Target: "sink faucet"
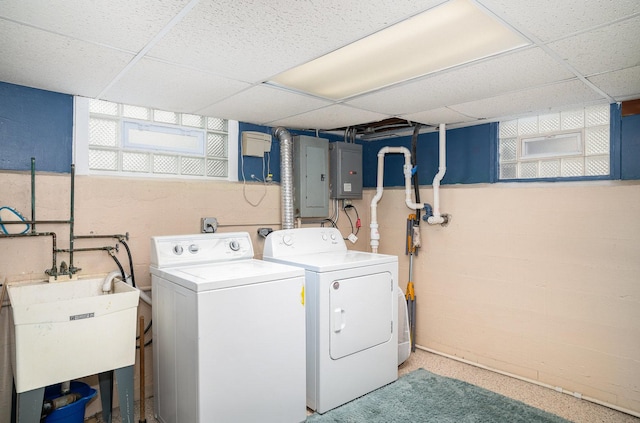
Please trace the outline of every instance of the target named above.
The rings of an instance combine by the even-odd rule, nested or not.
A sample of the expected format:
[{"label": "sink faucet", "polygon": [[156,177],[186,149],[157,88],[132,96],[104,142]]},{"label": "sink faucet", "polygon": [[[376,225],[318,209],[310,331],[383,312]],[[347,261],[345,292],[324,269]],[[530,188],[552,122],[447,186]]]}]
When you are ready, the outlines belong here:
[{"label": "sink faucet", "polygon": [[110,272],[104,279],[102,288],[103,294],[109,294],[113,289],[113,281],[116,277],[120,277],[121,279],[121,272],[117,270]]}]

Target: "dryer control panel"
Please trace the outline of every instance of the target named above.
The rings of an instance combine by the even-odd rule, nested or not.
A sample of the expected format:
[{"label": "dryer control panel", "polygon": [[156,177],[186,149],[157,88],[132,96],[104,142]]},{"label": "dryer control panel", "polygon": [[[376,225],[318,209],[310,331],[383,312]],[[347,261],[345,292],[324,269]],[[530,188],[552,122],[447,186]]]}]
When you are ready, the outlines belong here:
[{"label": "dryer control panel", "polygon": [[237,232],[233,233],[221,233],[165,236],[151,237],[151,265],[159,268],[227,261],[253,258],[254,254],[251,240],[249,234],[245,232]]},{"label": "dryer control panel", "polygon": [[348,250],[341,234],[336,228],[295,228],[297,229],[275,231],[269,234],[265,240],[264,253],[264,257],[279,257],[303,254],[307,254],[333,252],[343,252]]}]

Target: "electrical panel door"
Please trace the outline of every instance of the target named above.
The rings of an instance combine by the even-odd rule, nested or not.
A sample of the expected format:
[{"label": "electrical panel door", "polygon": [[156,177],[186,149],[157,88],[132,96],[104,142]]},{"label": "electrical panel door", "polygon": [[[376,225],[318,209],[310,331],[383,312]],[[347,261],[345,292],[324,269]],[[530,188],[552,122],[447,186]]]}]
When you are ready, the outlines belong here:
[{"label": "electrical panel door", "polygon": [[362,145],[353,143],[337,142],[330,144],[330,197],[337,199],[361,199],[363,182],[362,169],[363,164],[362,160]]},{"label": "electrical panel door", "polygon": [[327,217],[329,213],[329,188],[328,147],[329,143],[327,139],[300,135],[293,137],[293,173],[294,209],[297,217]]}]

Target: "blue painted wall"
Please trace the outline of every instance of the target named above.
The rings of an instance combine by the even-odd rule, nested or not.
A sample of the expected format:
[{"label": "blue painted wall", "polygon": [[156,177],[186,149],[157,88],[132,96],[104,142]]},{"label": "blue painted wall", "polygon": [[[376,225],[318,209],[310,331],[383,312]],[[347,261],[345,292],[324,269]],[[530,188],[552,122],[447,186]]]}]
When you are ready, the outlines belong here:
[{"label": "blue painted wall", "polygon": [[[263,158],[247,156],[242,157],[238,157],[238,180],[243,181],[243,166],[244,168],[244,178],[248,181],[252,180],[249,176],[253,174],[262,180],[263,164]],[[273,177],[273,181],[280,182],[280,143],[278,139],[272,136],[270,164],[269,168]],[[270,127],[240,122],[239,125],[238,151],[241,152],[241,142],[242,132],[247,131],[261,132],[271,135],[273,127]],[[327,139],[331,142],[340,141],[344,138],[329,134],[320,132],[317,136]],[[301,131],[288,129],[292,135],[299,135],[316,136],[316,133],[312,131]],[[265,164],[267,155],[265,153]]]},{"label": "blue painted wall", "polygon": [[[446,136],[447,142],[446,153],[447,170],[441,184],[462,184],[485,183],[493,182],[495,173],[495,157],[497,133],[497,123],[487,124],[447,131]],[[438,171],[439,161],[439,132],[418,135],[417,148],[418,178],[421,185],[429,185]],[[385,146],[403,146],[411,149],[411,136],[392,139],[371,141],[363,143],[363,157],[364,163],[363,176],[363,186],[368,187],[375,187],[377,183],[377,155],[380,149]],[[404,186],[404,176],[403,172],[404,158],[403,154],[388,154],[385,159],[384,186]]]},{"label": "blue painted wall", "polygon": [[634,115],[622,118],[621,129],[621,143],[620,147],[621,169],[621,179],[625,180],[640,179],[640,115]]},{"label": "blue painted wall", "polygon": [[0,169],[7,170],[29,170],[31,166],[31,156],[36,158],[36,170],[64,173],[69,172],[72,161],[73,119],[73,96],[41,90],[0,82]]},{"label": "blue painted wall", "polygon": [[[30,170],[30,157],[36,157],[36,170],[69,173],[72,160],[73,112],[73,96],[0,82],[0,170]],[[447,131],[447,171],[442,184],[454,184],[492,183],[496,181],[497,122]],[[621,118],[619,105],[611,105],[612,176],[608,179],[640,180],[640,115]],[[438,132],[420,135],[418,139],[418,174],[421,185],[429,185],[438,169]],[[410,136],[401,138],[363,142],[363,187],[376,187],[377,153],[382,146],[403,146],[410,148],[411,140]],[[403,156],[394,154],[385,159],[385,186],[404,186],[404,176],[402,172]],[[275,182],[280,180],[280,145],[277,139],[272,140],[270,169]],[[249,181],[251,173],[262,178],[262,158],[244,157],[244,175]],[[272,127],[241,123],[238,130],[271,133]],[[343,141],[343,137],[330,134],[320,133],[320,137],[327,138],[330,142]],[[315,132],[291,130],[292,134],[315,136]],[[239,163],[239,179],[242,180],[242,169]]]},{"label": "blue painted wall", "polygon": [[[497,132],[497,123],[492,123],[471,127],[447,131],[447,163],[455,164],[448,168],[442,183],[447,184],[468,183],[492,183],[495,172],[494,155]],[[418,135],[418,174],[421,185],[429,185],[438,171],[438,150],[439,136],[437,132]],[[377,175],[377,153],[383,146],[403,146],[410,148],[411,136],[405,137],[363,142],[357,142],[363,144],[363,187],[375,187]],[[385,165],[384,186],[404,186],[403,166],[405,157],[400,154],[390,154],[385,157]],[[250,180],[251,174],[261,177],[263,159],[256,157],[244,157],[244,175],[246,180]],[[273,137],[271,151],[271,171],[274,181],[280,181],[280,171],[279,167],[280,153],[279,141]],[[240,123],[238,131],[254,131],[271,134],[271,127]],[[343,138],[331,134],[319,133],[320,137],[327,138],[330,142],[343,141]],[[315,136],[314,132],[290,130],[293,136],[299,134]],[[242,168],[240,164],[238,178],[242,181]],[[240,149],[240,139],[237,147]]]}]

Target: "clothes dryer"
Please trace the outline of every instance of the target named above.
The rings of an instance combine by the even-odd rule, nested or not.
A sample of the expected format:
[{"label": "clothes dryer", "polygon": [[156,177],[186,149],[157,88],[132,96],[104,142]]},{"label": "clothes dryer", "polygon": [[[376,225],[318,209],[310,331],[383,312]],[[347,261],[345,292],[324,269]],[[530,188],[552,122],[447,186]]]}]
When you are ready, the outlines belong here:
[{"label": "clothes dryer", "polygon": [[333,228],[301,228],[271,232],[265,242],[263,260],[296,266],[305,269],[306,344],[307,348],[306,377],[307,406],[319,413],[323,413],[374,390],[397,379],[398,339],[398,261],[396,256],[348,250],[340,232]]},{"label": "clothes dryer", "polygon": [[154,237],[151,241],[151,256],[155,416],[162,423],[258,422],[301,422],[306,419],[305,394],[305,316],[303,299],[304,271],[299,268],[255,259],[250,236],[243,232]]}]

